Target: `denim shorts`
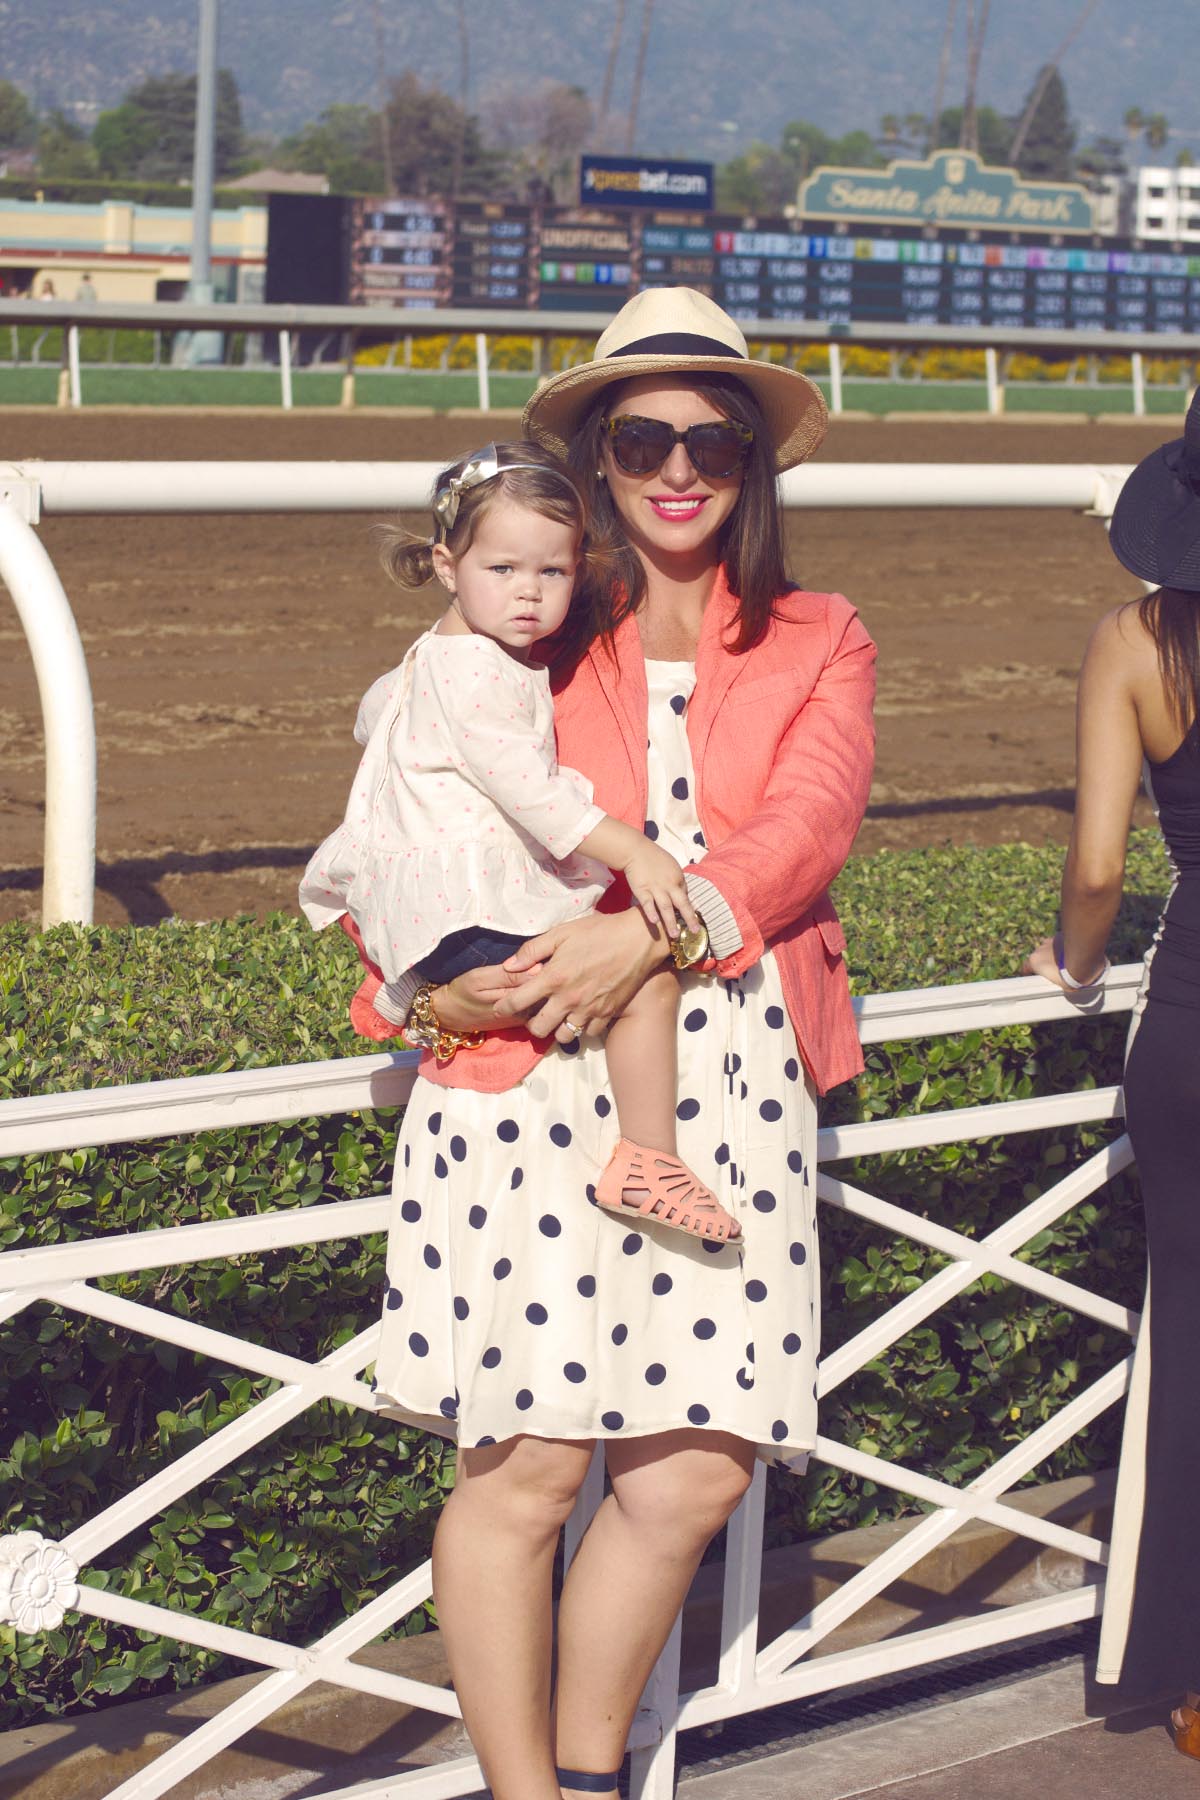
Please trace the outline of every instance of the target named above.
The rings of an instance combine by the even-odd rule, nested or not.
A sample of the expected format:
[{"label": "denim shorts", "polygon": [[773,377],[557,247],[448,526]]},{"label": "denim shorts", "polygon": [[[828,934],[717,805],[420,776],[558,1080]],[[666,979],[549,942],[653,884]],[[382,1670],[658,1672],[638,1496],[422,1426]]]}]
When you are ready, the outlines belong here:
[{"label": "denim shorts", "polygon": [[469,927],[449,935],[427,956],[415,965],[415,972],[425,981],[441,985],[474,968],[500,964],[528,941],[526,937],[491,930],[485,927]]}]

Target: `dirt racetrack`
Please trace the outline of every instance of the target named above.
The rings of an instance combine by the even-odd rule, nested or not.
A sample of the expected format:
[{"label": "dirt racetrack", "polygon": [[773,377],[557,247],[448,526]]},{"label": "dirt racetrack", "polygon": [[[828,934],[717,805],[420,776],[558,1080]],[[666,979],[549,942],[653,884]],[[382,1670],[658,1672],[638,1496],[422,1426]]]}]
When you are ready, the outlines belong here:
[{"label": "dirt racetrack", "polygon": [[[270,517],[46,520],[41,531],[81,625],[95,697],[99,760],[97,919],[146,923],[173,913],[192,919],[294,906],[296,882],[311,847],[339,818],[358,753],[350,732],[359,695],[436,613],[435,591],[409,597],[381,574],[365,515]],[[1100,523],[1059,511],[875,511],[789,514],[791,570],[806,586],[841,590],[853,598],[879,645],[879,752],[876,782],[858,850],[942,843],[1065,840],[1071,810],[1073,681],[1091,624],[1111,605],[1140,591],[1111,558]],[[6,409],[0,422],[4,459],[447,458],[517,427],[498,417],[131,412],[63,414]],[[844,461],[1132,462],[1181,428],[1179,422],[1044,424],[946,422],[837,422],[821,456]],[[0,920],[39,917],[44,775],[40,705],[20,625],[0,610]]]}]

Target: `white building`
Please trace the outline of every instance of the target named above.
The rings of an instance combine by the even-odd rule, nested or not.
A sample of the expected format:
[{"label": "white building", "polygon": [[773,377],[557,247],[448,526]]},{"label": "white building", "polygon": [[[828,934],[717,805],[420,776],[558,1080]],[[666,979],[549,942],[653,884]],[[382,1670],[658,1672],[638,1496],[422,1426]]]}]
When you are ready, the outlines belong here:
[{"label": "white building", "polygon": [[1200,242],[1200,166],[1188,167],[1146,167],[1138,170],[1133,231],[1138,238]]}]

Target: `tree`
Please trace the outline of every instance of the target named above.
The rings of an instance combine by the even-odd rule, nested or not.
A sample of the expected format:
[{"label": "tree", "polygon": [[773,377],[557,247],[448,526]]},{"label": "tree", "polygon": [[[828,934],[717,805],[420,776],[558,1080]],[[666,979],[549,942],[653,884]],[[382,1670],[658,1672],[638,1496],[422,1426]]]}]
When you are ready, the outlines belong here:
[{"label": "tree", "polygon": [[1055,69],[1047,80],[1041,70],[1034,85],[1044,85],[1041,97],[1031,114],[1016,165],[1022,175],[1028,179],[1070,180],[1073,171],[1076,131],[1069,114],[1065,84],[1059,71]]},{"label": "tree", "polygon": [[37,124],[33,110],[25,94],[10,81],[0,79],[0,148],[25,148],[35,143],[37,136]]},{"label": "tree", "polygon": [[754,214],[778,214],[785,206],[795,204],[797,197],[797,183],[794,165],[780,152],[761,142],[755,142],[741,155],[720,166],[715,173],[716,203],[718,210]]},{"label": "tree", "polygon": [[1151,115],[1145,120],[1145,139],[1148,147],[1152,152],[1159,153],[1166,147],[1170,133],[1170,129],[1166,116],[1159,112]]},{"label": "tree", "polygon": [[415,74],[408,71],[391,82],[387,110],[395,190],[399,195],[428,196],[454,193],[457,174],[459,194],[486,197],[495,193],[503,183],[503,159],[483,145],[478,118],[436,88],[424,88]]},{"label": "tree", "polygon": [[[989,105],[976,108],[975,125],[979,156],[986,165],[1006,167],[1009,163],[1009,148],[1012,132],[1011,122]],[[963,124],[961,107],[943,108],[939,120],[933,148],[950,148],[960,146]]]},{"label": "tree", "polygon": [[326,176],[334,193],[386,194],[387,184],[382,160],[379,113],[365,104],[334,104],[279,147],[279,159],[283,167]]},{"label": "tree", "polygon": [[[192,175],[196,109],[196,76],[177,73],[150,78],[128,93],[118,107],[100,114],[93,135],[93,145],[102,173],[116,178],[186,182]],[[243,140],[240,101],[234,75],[224,68],[217,73],[214,166],[217,180],[236,173],[241,163]]]},{"label": "tree", "polygon": [[60,110],[54,110],[41,122],[37,139],[37,166],[39,175],[47,179],[69,180],[94,177],[97,171],[95,155],[84,131]]},{"label": "tree", "polygon": [[561,203],[575,202],[579,191],[579,155],[596,130],[591,100],[581,87],[547,81],[538,89],[512,87],[493,94],[484,110],[488,142],[503,153],[507,166],[507,187],[516,195],[534,194]]},{"label": "tree", "polygon": [[1075,165],[1075,175],[1086,182],[1098,185],[1108,177],[1124,178],[1128,172],[1127,158],[1124,146],[1119,138],[1109,135],[1099,135],[1077,153]]}]

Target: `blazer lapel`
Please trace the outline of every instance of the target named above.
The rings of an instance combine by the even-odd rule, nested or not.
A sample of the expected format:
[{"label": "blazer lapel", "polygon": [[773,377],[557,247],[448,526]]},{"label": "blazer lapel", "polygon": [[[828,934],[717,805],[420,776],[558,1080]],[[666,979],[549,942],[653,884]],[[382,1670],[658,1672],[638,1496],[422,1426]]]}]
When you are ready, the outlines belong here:
[{"label": "blazer lapel", "polygon": [[729,689],[745,670],[746,658],[730,654],[728,643],[736,627],[737,601],[728,588],[723,566],[717,572],[712,594],[705,610],[696,657],[696,691],[686,715],[687,731],[697,778],[714,721]]}]

